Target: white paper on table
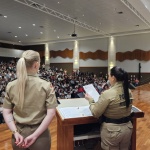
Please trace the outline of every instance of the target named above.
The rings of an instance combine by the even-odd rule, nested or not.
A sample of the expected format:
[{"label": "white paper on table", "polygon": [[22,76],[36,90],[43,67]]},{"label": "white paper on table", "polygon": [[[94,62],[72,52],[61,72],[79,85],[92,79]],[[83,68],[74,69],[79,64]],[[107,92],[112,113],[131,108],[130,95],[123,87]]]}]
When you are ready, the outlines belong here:
[{"label": "white paper on table", "polygon": [[92,116],[92,114],[89,108],[89,106],[80,106],[78,107],[66,107],[60,108],[58,109],[60,113],[61,113],[64,118],[76,118],[83,117]]},{"label": "white paper on table", "polygon": [[83,87],[86,92],[87,93],[93,98],[95,102],[97,102],[99,98],[100,95],[99,94],[94,87],[93,84],[91,84],[87,85],[83,86]]}]

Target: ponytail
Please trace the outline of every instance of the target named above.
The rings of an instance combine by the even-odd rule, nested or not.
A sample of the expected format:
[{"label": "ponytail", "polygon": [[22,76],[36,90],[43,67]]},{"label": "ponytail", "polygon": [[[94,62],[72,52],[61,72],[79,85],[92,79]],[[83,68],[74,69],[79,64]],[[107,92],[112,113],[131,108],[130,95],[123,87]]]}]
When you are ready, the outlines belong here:
[{"label": "ponytail", "polygon": [[110,70],[110,74],[111,76],[115,76],[116,80],[118,81],[122,81],[123,83],[124,96],[125,98],[126,107],[129,107],[130,103],[129,91],[128,87],[129,88],[128,73],[121,68],[116,66],[114,67]]},{"label": "ponytail", "polygon": [[130,103],[129,91],[128,87],[129,89],[129,85],[128,76],[127,72],[124,71],[124,80],[123,84],[124,94],[126,105],[126,107],[129,107]]},{"label": "ponytail", "polygon": [[16,70],[17,68],[17,88],[19,99],[19,103],[22,109],[24,102],[24,96],[25,86],[27,78],[27,71],[25,62],[25,58],[21,57],[23,58],[21,58],[18,60]]}]

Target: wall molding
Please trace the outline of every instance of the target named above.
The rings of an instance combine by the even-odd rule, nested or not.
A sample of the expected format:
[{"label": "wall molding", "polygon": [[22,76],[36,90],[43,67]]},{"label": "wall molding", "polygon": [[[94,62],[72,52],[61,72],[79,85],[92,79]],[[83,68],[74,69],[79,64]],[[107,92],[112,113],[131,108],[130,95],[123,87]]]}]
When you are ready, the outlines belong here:
[{"label": "wall molding", "polygon": [[141,49],[136,49],[132,51],[122,52],[117,52],[116,55],[116,60],[121,62],[125,60],[132,60],[136,59],[140,61],[149,61],[150,59],[150,49],[149,51],[139,50]]},{"label": "wall molding", "polygon": [[65,50],[57,50],[59,51],[50,50],[50,58],[54,57],[53,58],[59,57],[66,58],[68,57],[69,58],[73,58],[73,50],[69,50],[67,47]]},{"label": "wall molding", "polygon": [[[150,59],[150,49],[149,51],[145,51],[140,49],[136,49],[132,51],[121,52],[117,52],[116,55],[116,60],[121,62],[127,60],[136,60],[134,59],[141,61],[149,61]],[[84,60],[91,59],[95,60],[98,59],[103,60],[107,60],[108,58],[108,51],[98,50],[94,51],[96,52],[79,52],[80,59]],[[56,58],[57,57],[67,58],[67,57],[72,59],[73,57],[73,50],[69,50],[67,47],[65,50],[60,50],[56,51],[52,50],[50,52],[50,57]]]},{"label": "wall molding", "polygon": [[86,60],[87,59],[93,59],[93,60],[97,59],[106,60],[108,59],[108,52],[107,51],[97,50],[95,52],[91,52],[83,53],[85,52],[80,52],[80,59]]}]

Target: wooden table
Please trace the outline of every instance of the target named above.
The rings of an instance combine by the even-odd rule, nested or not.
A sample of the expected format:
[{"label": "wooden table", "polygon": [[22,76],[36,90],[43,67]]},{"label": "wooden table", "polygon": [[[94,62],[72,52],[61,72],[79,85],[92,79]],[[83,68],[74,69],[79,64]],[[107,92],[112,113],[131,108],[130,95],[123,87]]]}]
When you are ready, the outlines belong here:
[{"label": "wooden table", "polygon": [[[70,99],[60,100],[60,103],[62,103],[58,106],[56,114],[57,118],[57,150],[73,150],[74,148],[74,126],[76,125],[85,124],[94,123],[98,122],[98,120],[92,116],[76,118],[64,118],[62,114],[60,113],[59,108],[66,107],[70,107],[83,106],[88,105],[88,103],[84,98],[80,98],[78,99]],[[135,107],[133,107],[132,117],[133,125],[133,130],[131,146],[130,150],[136,150],[136,122],[137,118],[141,118],[144,117],[144,113],[137,108]]]}]

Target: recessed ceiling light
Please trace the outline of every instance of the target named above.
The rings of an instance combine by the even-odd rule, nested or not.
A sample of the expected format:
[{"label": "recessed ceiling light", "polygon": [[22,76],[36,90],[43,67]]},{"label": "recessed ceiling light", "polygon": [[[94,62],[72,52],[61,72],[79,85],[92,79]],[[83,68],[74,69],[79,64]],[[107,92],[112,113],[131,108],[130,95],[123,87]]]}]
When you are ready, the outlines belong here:
[{"label": "recessed ceiling light", "polygon": [[123,14],[123,12],[121,10],[120,12],[116,12],[119,14]]},{"label": "recessed ceiling light", "polygon": [[84,13],[82,16],[84,17]]},{"label": "recessed ceiling light", "polygon": [[20,43],[22,41],[17,41]]},{"label": "recessed ceiling light", "polygon": [[59,38],[59,36],[56,37]]},{"label": "recessed ceiling light", "polygon": [[20,29],[21,29],[21,27],[17,27]]},{"label": "recessed ceiling light", "polygon": [[17,38],[17,36],[14,37]]},{"label": "recessed ceiling light", "polygon": [[55,32],[56,32],[55,28],[54,31]]},{"label": "recessed ceiling light", "polygon": [[4,18],[7,18],[7,16],[4,16]]},{"label": "recessed ceiling light", "polygon": [[60,2],[56,2],[59,4],[60,4]]},{"label": "recessed ceiling light", "polygon": [[43,34],[43,32],[39,32],[42,34]]},{"label": "recessed ceiling light", "polygon": [[35,26],[35,24],[31,24],[34,26]]},{"label": "recessed ceiling light", "polygon": [[26,33],[25,36],[28,36]]}]

